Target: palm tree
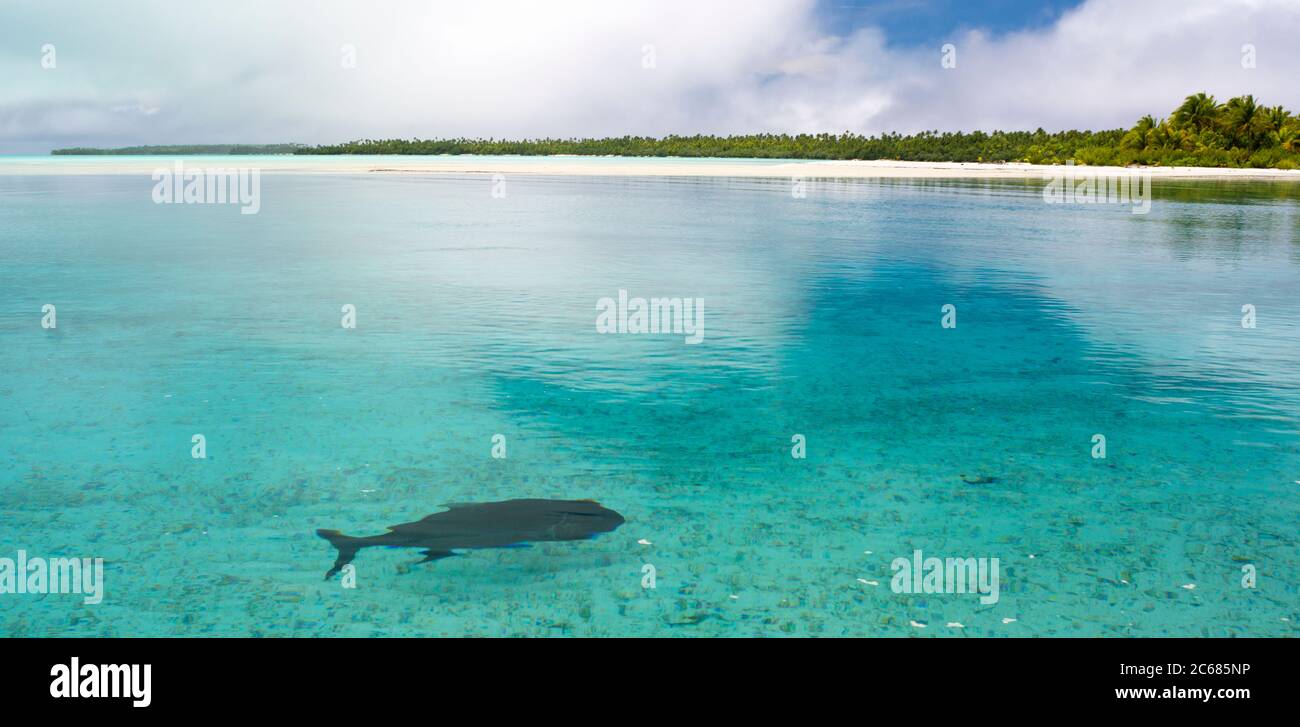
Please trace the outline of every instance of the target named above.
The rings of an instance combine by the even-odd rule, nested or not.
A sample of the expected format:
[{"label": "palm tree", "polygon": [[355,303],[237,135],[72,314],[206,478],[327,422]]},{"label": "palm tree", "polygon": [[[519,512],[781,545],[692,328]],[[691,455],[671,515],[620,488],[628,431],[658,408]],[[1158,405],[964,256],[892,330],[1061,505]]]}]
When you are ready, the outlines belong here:
[{"label": "palm tree", "polygon": [[1289,111],[1280,105],[1276,106],[1265,108],[1267,121],[1270,128],[1273,132],[1280,132],[1286,124],[1292,117]]},{"label": "palm tree", "polygon": [[1160,126],[1161,121],[1150,115],[1145,115],[1139,119],[1136,129],[1143,143],[1144,148],[1150,145],[1152,133]]},{"label": "palm tree", "polygon": [[1152,147],[1153,133],[1158,127],[1160,122],[1149,114],[1140,118],[1136,125],[1121,138],[1121,147],[1143,150]]},{"label": "palm tree", "polygon": [[1268,128],[1267,137],[1270,146],[1284,145],[1286,140],[1284,136],[1284,131],[1293,119],[1292,115],[1282,105],[1265,108],[1265,114],[1266,124]]},{"label": "palm tree", "polygon": [[1214,124],[1220,112],[1220,108],[1213,96],[1200,92],[1187,97],[1174,113],[1173,120],[1176,126],[1194,129],[1197,133]]},{"label": "palm tree", "polygon": [[1162,120],[1157,122],[1148,135],[1149,146],[1153,148],[1166,149],[1180,147],[1185,131],[1176,128],[1168,121]]},{"label": "palm tree", "polygon": [[1279,144],[1287,151],[1295,153],[1300,153],[1300,122],[1293,121],[1278,131]]},{"label": "palm tree", "polygon": [[1254,149],[1258,147],[1262,136],[1268,133],[1268,120],[1265,109],[1258,104],[1252,95],[1231,98],[1223,108],[1222,119],[1226,132],[1236,145]]}]

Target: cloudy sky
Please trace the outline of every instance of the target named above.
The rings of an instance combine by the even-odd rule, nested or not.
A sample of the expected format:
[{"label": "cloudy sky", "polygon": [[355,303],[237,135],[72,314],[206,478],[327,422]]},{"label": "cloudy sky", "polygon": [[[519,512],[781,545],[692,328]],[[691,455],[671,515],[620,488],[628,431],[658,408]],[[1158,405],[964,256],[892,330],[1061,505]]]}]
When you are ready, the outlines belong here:
[{"label": "cloudy sky", "polygon": [[[1300,109],[1300,0],[547,0],[296,0],[0,0],[0,153],[40,153],[57,146],[247,142],[331,142],[359,138],[473,136],[518,137],[688,133],[804,132],[1104,128],[1130,125],[1141,114],[1165,115],[1186,94],[1203,89],[1222,97],[1252,92],[1264,102]],[[942,46],[956,47],[956,68],[943,68]],[[1254,46],[1255,68],[1243,67],[1243,46]]]}]

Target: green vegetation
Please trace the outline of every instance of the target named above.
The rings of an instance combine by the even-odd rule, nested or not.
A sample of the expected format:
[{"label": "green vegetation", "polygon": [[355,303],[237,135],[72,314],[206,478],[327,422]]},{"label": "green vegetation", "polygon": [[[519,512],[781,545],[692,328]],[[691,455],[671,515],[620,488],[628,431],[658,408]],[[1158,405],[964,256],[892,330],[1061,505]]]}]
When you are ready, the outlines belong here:
[{"label": "green vegetation", "polygon": [[1300,118],[1280,106],[1262,106],[1251,96],[1235,97],[1220,105],[1213,97],[1200,92],[1189,97],[1165,120],[1144,116],[1131,130],[1002,132],[924,132],[909,135],[891,134],[864,136],[853,134],[702,136],[632,137],[589,139],[532,139],[517,141],[489,139],[393,140],[361,140],[341,144],[310,147],[291,144],[257,145],[151,146],[108,150],[60,149],[53,154],[232,154],[551,155],[601,155],[643,157],[695,157],[852,160],[879,159],[914,161],[1062,163],[1072,159],[1077,164],[1278,168],[1300,169]]},{"label": "green vegetation", "polygon": [[721,137],[713,136],[626,137],[594,139],[541,139],[516,141],[485,139],[405,140],[367,140],[303,149],[298,154],[366,154],[603,155],[645,157],[702,157],[798,159],[890,159],[914,161],[958,161],[963,162],[1028,160],[1048,162],[1069,158],[1074,150],[1098,145],[1117,146],[1124,131],[1073,131],[1050,133],[1040,130],[1033,132],[924,132],[912,135],[890,134],[868,137],[849,133],[805,135],[765,134]]},{"label": "green vegetation", "polygon": [[515,141],[488,139],[398,140],[365,140],[299,149],[298,154],[380,154],[589,155],[813,159],[885,159],[915,161],[1062,163],[1070,159],[1079,164],[1281,168],[1300,169],[1300,118],[1279,106],[1261,107],[1252,96],[1236,97],[1221,105],[1211,96],[1201,93],[1189,96],[1167,121],[1145,116],[1130,130],[1035,132],[925,132],[909,135],[860,136],[852,133],[804,135],[766,134],[719,137],[713,136],[626,137],[595,139],[542,139]]},{"label": "green vegetation", "polygon": [[1079,161],[1086,163],[1116,163],[1106,159],[1129,163],[1237,167],[1271,167],[1287,169],[1300,168],[1300,118],[1280,106],[1261,106],[1252,95],[1232,98],[1222,105],[1206,93],[1198,93],[1186,98],[1169,119],[1161,120],[1146,115],[1120,139],[1119,149],[1087,150],[1080,150]]},{"label": "green vegetation", "polygon": [[269,144],[259,145],[237,144],[225,144],[223,145],[160,145],[127,147],[107,149],[79,147],[52,150],[51,155],[251,155],[292,154],[302,149],[304,145],[296,144]]}]

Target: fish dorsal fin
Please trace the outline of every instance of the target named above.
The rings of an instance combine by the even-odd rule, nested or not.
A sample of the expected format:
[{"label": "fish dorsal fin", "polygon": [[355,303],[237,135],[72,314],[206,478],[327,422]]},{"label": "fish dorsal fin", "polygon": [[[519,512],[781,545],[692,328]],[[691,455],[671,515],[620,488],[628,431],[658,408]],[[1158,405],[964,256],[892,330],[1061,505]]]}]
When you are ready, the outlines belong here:
[{"label": "fish dorsal fin", "polygon": [[453,503],[443,503],[438,506],[445,508],[449,510],[453,510],[468,507],[469,507],[478,503],[457,502]]}]

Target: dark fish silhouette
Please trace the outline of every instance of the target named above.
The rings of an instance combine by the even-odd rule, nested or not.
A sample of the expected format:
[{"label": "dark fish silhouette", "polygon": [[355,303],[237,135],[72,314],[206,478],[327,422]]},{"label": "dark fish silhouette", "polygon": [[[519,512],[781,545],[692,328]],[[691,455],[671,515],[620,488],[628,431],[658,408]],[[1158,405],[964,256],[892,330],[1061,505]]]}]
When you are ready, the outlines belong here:
[{"label": "dark fish silhouette", "polygon": [[424,557],[420,564],[455,555],[454,550],[512,547],[529,542],[583,540],[614,530],[625,522],[623,516],[590,500],[515,499],[499,502],[446,504],[447,511],[429,515],[418,521],[391,526],[388,533],[367,537],[346,536],[336,530],[320,529],[316,533],[338,549],[338,557],[324,578],[328,580],[354,559],[358,550],[373,546],[422,548]]}]

